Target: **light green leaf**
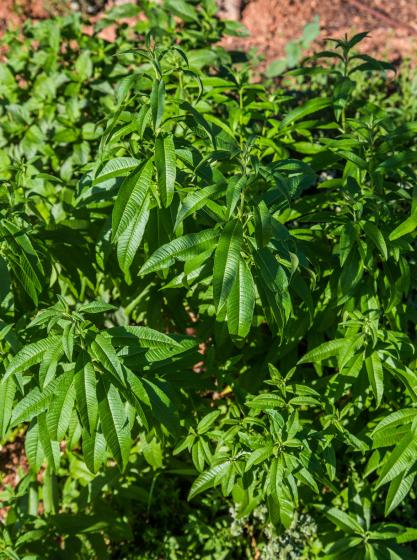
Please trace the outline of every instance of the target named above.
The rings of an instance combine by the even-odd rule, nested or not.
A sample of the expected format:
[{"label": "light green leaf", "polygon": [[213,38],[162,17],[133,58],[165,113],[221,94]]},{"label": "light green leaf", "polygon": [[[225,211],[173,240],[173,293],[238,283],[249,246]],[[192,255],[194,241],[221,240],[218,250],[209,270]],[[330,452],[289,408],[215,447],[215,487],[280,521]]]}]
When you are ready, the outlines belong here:
[{"label": "light green leaf", "polygon": [[32,366],[41,362],[44,354],[50,346],[54,346],[62,338],[58,336],[50,336],[36,342],[26,345],[13,357],[7,367],[3,379],[6,379],[12,375],[25,372]]},{"label": "light green leaf", "polygon": [[241,194],[246,185],[247,181],[247,176],[234,176],[229,180],[226,191],[226,199],[227,209],[226,216],[229,221],[233,216],[237,205],[240,199]]},{"label": "light green leaf", "polygon": [[26,394],[16,405],[13,410],[10,426],[15,426],[23,422],[32,420],[34,417],[39,415],[47,409],[54,395],[54,391],[56,390],[57,380],[53,380],[41,393],[40,388],[36,387]]},{"label": "light green leaf", "polygon": [[354,339],[352,338],[342,338],[328,341],[311,350],[300,359],[298,363],[300,364],[312,362],[320,362],[331,357],[338,356],[341,352],[345,350],[351,346]]},{"label": "light green leaf", "polygon": [[405,498],[409,492],[413,484],[417,472],[413,472],[405,475],[402,473],[392,480],[389,486],[385,504],[385,516],[387,517]]},{"label": "light green leaf", "polygon": [[96,334],[96,335],[90,346],[90,355],[96,360],[98,364],[113,375],[117,381],[124,383],[124,379],[122,365],[111,343],[111,340],[101,334]]},{"label": "light green leaf", "polygon": [[389,414],[380,421],[376,426],[373,431],[371,435],[372,437],[376,436],[380,437],[386,431],[395,428],[404,424],[410,424],[416,418],[417,414],[417,408],[403,408],[390,414]]},{"label": "light green leaf", "polygon": [[150,348],[156,348],[165,347],[169,348],[176,347],[181,348],[181,344],[169,336],[165,334],[148,327],[138,326],[126,326],[124,327],[114,327],[108,330],[108,333],[118,341],[120,340],[124,343],[133,342],[138,343],[141,347]]},{"label": "light green leaf", "polygon": [[410,430],[403,437],[394,449],[389,455],[382,469],[377,484],[377,488],[389,482],[401,474],[404,475],[404,472],[409,470],[414,465],[417,460],[417,439],[414,430]]},{"label": "light green leaf", "polygon": [[350,533],[364,534],[364,530],[354,517],[349,515],[343,511],[339,509],[334,507],[328,508],[321,508],[328,519],[333,523],[340,529],[345,532]]},{"label": "light green leaf", "polygon": [[98,419],[98,406],[96,394],[96,378],[93,364],[90,362],[87,353],[82,353],[77,359],[74,377],[74,384],[76,395],[76,404],[84,430],[91,435],[95,432]]},{"label": "light green leaf", "polygon": [[39,427],[37,422],[33,421],[30,425],[25,438],[25,451],[29,464],[37,471],[40,469],[45,459],[45,453],[42,446],[39,435]]},{"label": "light green leaf", "polygon": [[250,331],[255,303],[255,294],[253,278],[249,268],[244,260],[240,257],[238,271],[229,296],[227,302],[227,322],[229,333],[232,337],[245,338]]},{"label": "light green leaf", "polygon": [[365,359],[365,364],[368,375],[368,378],[372,388],[375,397],[377,406],[379,406],[381,402],[384,390],[384,380],[383,369],[381,361],[377,351],[375,351]]},{"label": "light green leaf", "polygon": [[207,432],[215,422],[219,416],[220,414],[220,410],[216,410],[209,413],[202,418],[199,422],[197,426],[197,432],[200,436],[201,435]]},{"label": "light green leaf", "polygon": [[221,476],[225,474],[230,464],[231,464],[229,460],[214,466],[207,471],[200,474],[197,479],[193,483],[189,493],[188,500],[190,500],[200,493],[210,488],[214,487],[216,482],[220,479],[221,481]]},{"label": "light green leaf", "polygon": [[149,195],[143,200],[143,204],[137,208],[135,215],[123,233],[119,236],[117,246],[117,255],[119,264],[121,269],[129,279],[130,282],[129,270],[142,241],[146,226],[149,219]]},{"label": "light green leaf", "polygon": [[363,228],[367,236],[379,251],[384,260],[387,260],[388,256],[387,246],[384,238],[381,232],[377,226],[373,223],[368,221],[363,224]]},{"label": "light green leaf", "polygon": [[83,304],[77,309],[78,312],[83,313],[93,314],[98,313],[103,313],[109,311],[115,310],[118,308],[113,305],[104,302],[96,301]]},{"label": "light green leaf", "polygon": [[165,85],[162,79],[159,80],[155,79],[153,83],[150,99],[152,118],[154,129],[157,130],[161,123],[163,117],[165,104]]},{"label": "light green leaf", "polygon": [[332,99],[323,97],[311,99],[302,105],[290,111],[283,120],[281,124],[281,128],[287,127],[301,119],[309,115],[322,110],[328,107],[332,104]]},{"label": "light green leaf", "polygon": [[144,264],[138,274],[143,275],[163,269],[167,268],[173,264],[176,260],[185,261],[201,253],[210,249],[214,250],[215,246],[215,242],[219,236],[219,231],[214,229],[208,229],[195,233],[187,234],[159,247]]},{"label": "light green leaf", "polygon": [[390,241],[394,241],[408,234],[413,232],[417,227],[417,216],[413,215],[409,217],[392,231],[389,236]]},{"label": "light green leaf", "polygon": [[60,376],[57,380],[57,389],[46,416],[47,424],[50,435],[53,440],[61,441],[64,437],[69,427],[76,395],[75,394],[73,371],[69,371]]},{"label": "light green leaf", "polygon": [[116,388],[112,385],[107,384],[100,379],[97,386],[97,391],[98,405],[100,421],[104,437],[110,450],[120,469],[124,470],[127,464],[129,456],[131,444],[129,422],[126,414],[124,405]]},{"label": "light green leaf", "polygon": [[119,157],[114,159],[113,159],[106,163],[101,170],[97,175],[93,181],[93,185],[96,185],[115,177],[125,176],[129,174],[136,169],[137,169],[141,162],[135,158],[129,157]]},{"label": "light green leaf", "polygon": [[46,457],[49,468],[53,471],[56,472],[59,466],[60,460],[60,451],[59,442],[51,439],[48,428],[46,418],[46,413],[44,412],[38,416],[37,420],[39,428],[39,438]]},{"label": "light green leaf", "polygon": [[137,171],[127,177],[122,184],[115,202],[112,214],[112,237],[113,241],[117,241],[120,236],[125,232],[137,215],[139,209],[143,208],[150,186],[153,166],[150,159]]},{"label": "light green leaf", "polygon": [[13,378],[9,377],[9,379],[1,379],[0,384],[0,440],[4,438],[7,432],[11,418],[12,414],[14,399],[16,391],[16,385]]},{"label": "light green leaf", "polygon": [[213,195],[225,190],[223,184],[214,184],[192,192],[188,194],[182,201],[177,214],[174,230],[178,229],[177,228],[184,219],[204,206],[205,202]]},{"label": "light green leaf", "polygon": [[220,311],[225,304],[231,290],[239,269],[240,252],[243,240],[243,230],[240,221],[236,220],[227,223],[222,232],[215,252],[213,274],[213,297],[217,310]]},{"label": "light green leaf", "polygon": [[168,207],[171,203],[173,198],[176,173],[176,158],[174,140],[172,135],[160,136],[157,137],[155,144],[155,160],[160,198],[164,207]]},{"label": "light green leaf", "polygon": [[82,448],[85,462],[89,470],[94,473],[97,473],[106,460],[106,441],[102,433],[95,431],[89,432],[86,430],[82,432]]}]

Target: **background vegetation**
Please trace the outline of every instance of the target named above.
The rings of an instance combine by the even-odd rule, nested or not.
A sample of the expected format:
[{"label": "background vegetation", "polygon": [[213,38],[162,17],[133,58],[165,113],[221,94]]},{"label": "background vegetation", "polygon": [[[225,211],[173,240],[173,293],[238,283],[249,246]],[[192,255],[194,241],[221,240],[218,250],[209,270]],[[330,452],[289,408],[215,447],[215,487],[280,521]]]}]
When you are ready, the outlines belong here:
[{"label": "background vegetation", "polygon": [[[133,31],[119,19],[139,15],[137,6],[116,7],[87,35],[77,14],[25,25],[23,32],[9,32],[1,39],[7,58],[0,66],[0,301],[0,436],[5,449],[24,441],[18,484],[3,482],[0,557],[15,559],[77,558],[170,559],[315,558],[414,559],[417,534],[414,481],[416,472],[417,422],[415,232],[417,222],[414,77],[405,67],[398,77],[390,65],[354,52],[367,33],[331,42],[328,49],[298,66],[299,56],[283,65],[294,69],[277,79],[277,66],[260,78],[255,55],[227,51],[218,44],[224,35],[245,33],[239,24],[218,20],[214,1],[194,3],[172,0],[162,5],[145,2]],[[116,24],[116,40],[110,43],[99,37],[101,28]]]}]

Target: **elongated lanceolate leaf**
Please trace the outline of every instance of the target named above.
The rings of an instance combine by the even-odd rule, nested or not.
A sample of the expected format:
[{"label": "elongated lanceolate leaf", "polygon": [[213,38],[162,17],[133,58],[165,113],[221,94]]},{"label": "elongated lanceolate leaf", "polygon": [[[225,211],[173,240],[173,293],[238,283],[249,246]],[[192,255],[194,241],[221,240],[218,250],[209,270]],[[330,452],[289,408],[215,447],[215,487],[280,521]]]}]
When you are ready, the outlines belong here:
[{"label": "elongated lanceolate leaf", "polygon": [[384,379],[382,363],[377,351],[374,351],[371,355],[366,358],[365,363],[368,376],[373,392],[377,402],[377,407],[381,402],[382,398],[384,389]]},{"label": "elongated lanceolate leaf", "polygon": [[214,250],[216,241],[219,236],[219,231],[214,229],[203,230],[197,233],[191,233],[175,239],[157,249],[145,263],[139,272],[139,275],[143,275],[170,267],[176,260],[184,261],[210,249]]},{"label": "elongated lanceolate leaf", "polygon": [[105,164],[99,173],[98,173],[93,181],[93,185],[99,184],[109,179],[116,177],[121,177],[127,175],[137,168],[140,164],[140,161],[135,158],[127,157],[120,157],[111,160]]},{"label": "elongated lanceolate leaf", "polygon": [[224,190],[224,185],[220,184],[214,184],[190,193],[182,200],[179,208],[174,227],[174,231],[184,219],[188,216],[202,208],[208,199],[215,194]]},{"label": "elongated lanceolate leaf", "polygon": [[7,379],[8,377],[17,373],[23,373],[28,370],[31,366],[40,362],[44,354],[50,346],[54,345],[62,338],[58,336],[51,336],[25,346],[12,358],[12,359],[8,365],[3,379]]},{"label": "elongated lanceolate leaf", "polygon": [[113,337],[120,340],[125,343],[128,343],[134,341],[142,347],[151,348],[156,348],[165,347],[169,348],[176,347],[182,347],[177,341],[165,334],[148,327],[138,326],[127,326],[125,327],[115,327],[108,330],[109,334]]},{"label": "elongated lanceolate leaf", "polygon": [[238,272],[237,274],[227,301],[227,324],[230,335],[240,338],[245,338],[250,331],[255,303],[254,282],[250,271],[245,261],[241,258],[239,262]]},{"label": "elongated lanceolate leaf", "polygon": [[220,310],[226,302],[238,272],[241,248],[243,239],[243,231],[240,221],[236,220],[227,223],[222,232],[216,250],[214,259],[213,280],[213,298],[217,309]]},{"label": "elongated lanceolate leaf", "polygon": [[168,135],[166,136],[158,136],[155,142],[155,160],[160,198],[164,207],[168,207],[171,203],[173,198],[176,173],[176,158],[174,140],[172,135]]},{"label": "elongated lanceolate leaf", "polygon": [[98,333],[90,346],[90,354],[100,365],[102,367],[114,376],[117,381],[124,383],[122,367],[121,363],[113,347],[110,339]]},{"label": "elongated lanceolate leaf", "polygon": [[131,224],[132,220],[137,216],[138,209],[143,206],[150,187],[153,166],[151,159],[137,171],[126,178],[122,184],[114,205],[112,216],[112,237],[115,242],[119,238]]},{"label": "elongated lanceolate leaf", "polygon": [[119,264],[121,269],[130,280],[129,270],[142,241],[145,230],[149,217],[149,195],[143,201],[142,205],[138,207],[135,215],[123,233],[119,236],[117,246],[117,255]]},{"label": "elongated lanceolate leaf", "polygon": [[210,488],[214,487],[218,480],[221,480],[221,476],[226,472],[230,464],[230,461],[226,461],[222,463],[214,466],[209,469],[209,470],[202,473],[198,477],[194,482],[189,493],[188,499],[190,500],[197,495],[202,492]]},{"label": "elongated lanceolate leaf", "polygon": [[110,450],[120,469],[124,470],[128,460],[131,444],[129,423],[126,414],[124,405],[116,388],[112,385],[99,380],[97,387],[97,391],[98,405],[100,421],[104,437]]}]

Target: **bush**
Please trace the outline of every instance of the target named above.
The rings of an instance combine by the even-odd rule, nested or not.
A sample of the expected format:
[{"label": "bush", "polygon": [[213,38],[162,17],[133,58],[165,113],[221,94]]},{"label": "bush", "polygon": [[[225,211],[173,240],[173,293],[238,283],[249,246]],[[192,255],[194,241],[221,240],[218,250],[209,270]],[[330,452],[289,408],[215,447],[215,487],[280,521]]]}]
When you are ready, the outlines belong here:
[{"label": "bush", "polygon": [[341,40],[277,81],[253,79],[254,60],[243,53],[225,51],[217,42],[225,33],[241,33],[239,26],[215,19],[215,2],[188,3],[175,0],[162,7],[147,2],[133,33],[121,24],[113,44],[100,39],[99,29],[139,10],[133,6],[114,9],[88,36],[76,16],[26,25],[24,37],[10,32],[3,40],[8,50],[7,61],[0,66],[3,182],[0,204],[1,334],[0,435],[5,443],[23,437],[29,468],[16,487],[4,486],[3,558],[186,558],[219,560],[229,558],[414,558],[416,533],[413,483],[416,471],[415,237],[417,222],[414,137],[417,126],[410,118],[409,101],[396,82],[387,95],[392,67],[353,50],[366,33]]}]

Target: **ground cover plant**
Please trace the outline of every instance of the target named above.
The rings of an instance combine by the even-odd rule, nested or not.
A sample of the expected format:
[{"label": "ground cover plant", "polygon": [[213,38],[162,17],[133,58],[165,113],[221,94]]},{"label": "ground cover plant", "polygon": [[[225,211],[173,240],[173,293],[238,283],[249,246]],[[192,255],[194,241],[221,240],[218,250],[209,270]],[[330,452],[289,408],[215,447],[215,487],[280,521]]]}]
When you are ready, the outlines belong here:
[{"label": "ground cover plant", "polygon": [[[218,21],[215,2],[190,3],[173,0],[165,5],[145,3],[133,30],[117,20],[140,12],[134,5],[115,8],[88,36],[78,15],[26,25],[23,34],[10,32],[3,39],[7,57],[0,67],[1,177],[0,220],[0,435],[3,447],[23,440],[28,467],[22,464],[18,485],[2,484],[1,558],[54,558],[204,559],[276,558],[381,559],[415,558],[417,533],[414,483],[417,460],[415,246],[417,215],[415,131],[411,80],[396,78],[394,68],[355,51],[366,33],[331,42],[328,48],[277,80],[256,77],[256,61],[243,52],[227,52],[217,44],[224,34],[244,32],[237,24]],[[99,37],[100,28],[117,23],[117,38],[112,44]]]}]

